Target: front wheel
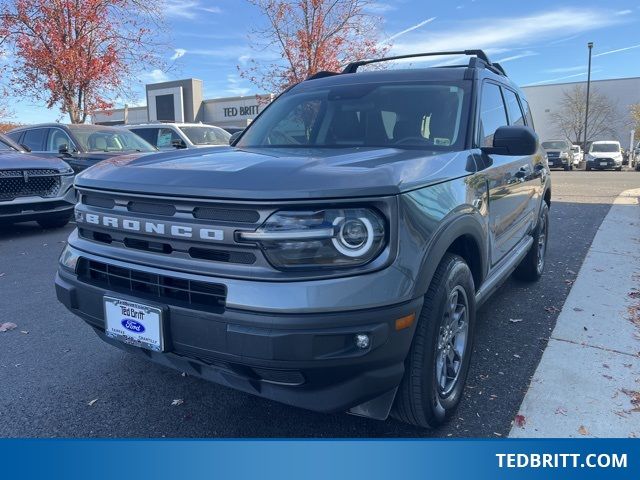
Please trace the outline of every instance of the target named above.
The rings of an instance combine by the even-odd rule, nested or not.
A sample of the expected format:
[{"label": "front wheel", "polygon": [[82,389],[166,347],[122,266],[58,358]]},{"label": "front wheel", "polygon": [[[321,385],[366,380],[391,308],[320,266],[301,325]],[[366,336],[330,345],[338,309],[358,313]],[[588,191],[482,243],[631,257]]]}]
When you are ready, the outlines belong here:
[{"label": "front wheel", "polygon": [[526,281],[536,281],[541,277],[545,266],[547,246],[548,245],[549,209],[547,204],[544,201],[542,206],[536,227],[533,233],[533,243],[528,253],[518,266],[514,272],[516,278]]},{"label": "front wheel", "polygon": [[405,362],[405,373],[398,390],[392,414],[398,420],[424,428],[435,427],[445,422],[454,412],[462,397],[470,363],[475,320],[475,290],[472,274],[467,264],[461,257],[451,254],[446,254],[437,269],[427,292],[410,351]]}]

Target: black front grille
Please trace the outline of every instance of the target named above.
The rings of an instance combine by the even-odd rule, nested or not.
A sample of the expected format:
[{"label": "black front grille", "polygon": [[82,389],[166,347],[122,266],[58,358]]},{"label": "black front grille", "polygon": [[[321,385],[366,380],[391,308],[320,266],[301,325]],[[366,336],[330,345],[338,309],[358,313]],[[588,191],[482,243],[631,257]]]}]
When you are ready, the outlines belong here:
[{"label": "black front grille", "polygon": [[260,217],[259,212],[253,210],[221,208],[215,207],[198,207],[194,209],[193,214],[195,218],[229,222],[248,223],[256,223]]},{"label": "black front grille", "polygon": [[127,209],[132,212],[151,214],[166,216],[171,216],[175,215],[176,209],[174,205],[168,204],[161,204],[141,202],[129,202]]},{"label": "black front grille", "polygon": [[164,303],[185,304],[207,310],[224,308],[226,301],[226,286],[219,284],[190,280],[164,275],[160,275],[117,266],[83,258],[78,263],[77,273],[80,279],[88,283],[114,291],[140,297],[156,299]]},{"label": "black front grille", "polygon": [[0,200],[6,200],[19,197],[34,196],[38,196],[48,198],[54,197],[58,194],[61,185],[60,174],[55,170],[44,169],[40,170],[6,170],[0,171]]}]

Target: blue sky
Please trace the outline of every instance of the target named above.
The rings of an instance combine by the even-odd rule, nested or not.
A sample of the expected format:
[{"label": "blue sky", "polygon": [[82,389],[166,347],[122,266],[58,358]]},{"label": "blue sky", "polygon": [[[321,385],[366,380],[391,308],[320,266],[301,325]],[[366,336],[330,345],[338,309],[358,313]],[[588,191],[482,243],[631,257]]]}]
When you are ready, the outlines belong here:
[{"label": "blue sky", "polygon": [[[518,0],[381,0],[371,4],[370,11],[383,17],[383,35],[392,41],[391,55],[426,51],[477,48],[486,49],[493,61],[501,62],[511,78],[520,85],[569,82],[586,79],[587,42],[594,41],[592,79],[640,76],[640,0],[577,1],[549,0],[526,1]],[[252,26],[262,26],[262,19],[254,7],[242,0],[167,0],[166,14],[173,49],[166,54],[175,64],[169,73],[149,70],[137,79],[140,102],[144,102],[144,83],[192,77],[203,79],[205,99],[259,93],[253,85],[239,77],[236,66],[253,57],[259,59],[260,54],[250,50],[246,35]],[[59,118],[59,112],[23,101],[14,105],[17,121],[26,122],[50,121]]]}]

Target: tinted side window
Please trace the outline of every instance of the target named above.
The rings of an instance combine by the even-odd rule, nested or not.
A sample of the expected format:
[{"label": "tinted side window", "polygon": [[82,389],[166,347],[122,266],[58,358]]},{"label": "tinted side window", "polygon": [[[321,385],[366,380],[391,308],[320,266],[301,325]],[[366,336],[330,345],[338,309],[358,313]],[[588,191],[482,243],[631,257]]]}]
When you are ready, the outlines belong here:
[{"label": "tinted side window", "polygon": [[22,141],[22,143],[31,149],[31,151],[45,151],[44,145],[47,134],[47,129],[43,128],[36,129],[31,129],[26,131]]},{"label": "tinted side window", "polygon": [[535,129],[531,111],[528,102],[523,98],[521,98],[522,104],[524,111],[526,119],[527,126],[532,127],[530,128]]},{"label": "tinted side window", "polygon": [[134,133],[152,145],[157,147],[158,128],[141,128],[137,129],[129,129]]},{"label": "tinted side window", "polygon": [[503,89],[504,100],[505,100],[507,106],[507,110],[509,115],[510,125],[525,125],[524,116],[517,98],[516,94],[512,91],[507,89]]},{"label": "tinted side window", "polygon": [[178,134],[171,128],[162,128],[158,130],[157,140],[154,144],[160,149],[172,148],[172,141],[178,141],[182,142],[182,140]]},{"label": "tinted side window", "polygon": [[23,133],[22,131],[17,131],[19,132],[10,132],[5,134],[12,140],[17,143],[20,143],[20,138]]},{"label": "tinted side window", "polygon": [[70,151],[73,147],[73,143],[67,134],[63,131],[54,127],[53,129],[49,129],[49,134],[48,138],[46,151],[51,152],[58,152],[60,147],[66,145]]},{"label": "tinted side window", "polygon": [[484,83],[480,107],[479,140],[481,146],[493,146],[493,137],[498,127],[508,125],[507,117],[500,87],[491,83]]}]

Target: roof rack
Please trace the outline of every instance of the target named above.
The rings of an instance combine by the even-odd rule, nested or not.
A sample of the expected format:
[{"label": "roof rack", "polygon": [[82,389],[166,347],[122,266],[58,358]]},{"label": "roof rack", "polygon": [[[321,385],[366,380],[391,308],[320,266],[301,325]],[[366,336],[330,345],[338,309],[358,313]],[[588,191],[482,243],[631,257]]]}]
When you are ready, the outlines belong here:
[{"label": "roof rack", "polygon": [[478,64],[477,60],[480,60],[483,67],[487,68],[500,75],[507,76],[504,70],[499,64],[491,62],[486,54],[483,50],[475,49],[477,50],[464,50],[454,51],[434,52],[411,54],[365,60],[358,61],[350,63],[343,69],[342,74],[355,73],[359,67],[370,64],[411,58],[424,57],[439,56],[460,55],[473,56],[469,63],[468,68],[478,68]]}]

